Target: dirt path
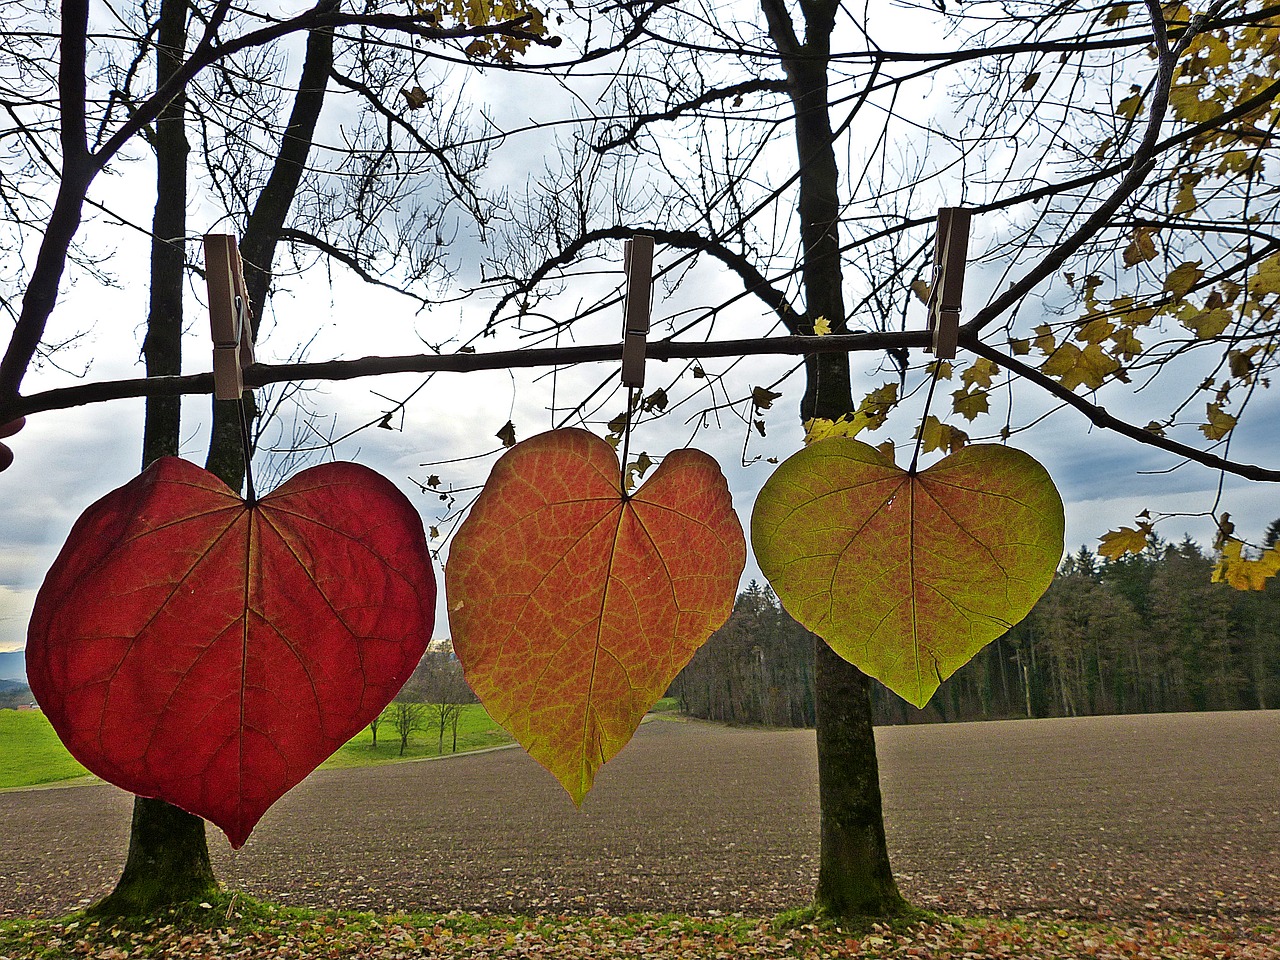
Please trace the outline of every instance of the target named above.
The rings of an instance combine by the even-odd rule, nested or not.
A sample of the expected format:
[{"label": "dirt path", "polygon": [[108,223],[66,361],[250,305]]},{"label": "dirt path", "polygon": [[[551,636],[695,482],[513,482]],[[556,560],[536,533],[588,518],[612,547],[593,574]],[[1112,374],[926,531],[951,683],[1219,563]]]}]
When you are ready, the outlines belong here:
[{"label": "dirt path", "polygon": [[[552,779],[519,749],[434,762],[318,772],[275,806],[239,853],[209,830],[217,872],[228,886],[285,903],[383,911],[465,909],[492,912],[772,912],[806,903],[817,875],[817,810],[814,737],[811,731],[748,731],[695,723],[653,722],[602,773],[580,812]],[[903,891],[918,905],[959,912],[1120,917],[1210,915],[1251,920],[1280,918],[1280,712],[1031,721],[878,730],[890,845]],[[126,842],[131,799],[108,785],[0,794],[0,916],[67,911],[107,891],[121,869]]]}]

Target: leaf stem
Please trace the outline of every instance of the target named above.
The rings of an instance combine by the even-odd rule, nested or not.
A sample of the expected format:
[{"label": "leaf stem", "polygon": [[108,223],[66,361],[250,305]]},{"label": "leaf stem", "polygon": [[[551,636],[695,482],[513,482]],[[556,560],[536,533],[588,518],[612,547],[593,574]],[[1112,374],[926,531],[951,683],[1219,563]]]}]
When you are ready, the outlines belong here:
[{"label": "leaf stem", "polygon": [[928,417],[935,390],[939,377],[941,366],[935,359],[933,372],[919,426],[911,462],[908,471],[908,475],[916,476],[918,459],[922,445],[926,421]]},{"label": "leaf stem", "polygon": [[252,456],[252,446],[244,397],[242,396],[239,402],[239,412],[242,452],[244,462],[247,506],[252,507],[256,504],[256,497],[251,466]]},{"label": "leaf stem", "polygon": [[627,406],[625,424],[623,434],[623,442],[621,464],[620,486],[622,493],[622,499],[625,501],[629,499],[629,491],[627,485],[627,469],[631,431],[632,415],[637,406],[636,402],[639,388],[629,386],[627,396]]}]

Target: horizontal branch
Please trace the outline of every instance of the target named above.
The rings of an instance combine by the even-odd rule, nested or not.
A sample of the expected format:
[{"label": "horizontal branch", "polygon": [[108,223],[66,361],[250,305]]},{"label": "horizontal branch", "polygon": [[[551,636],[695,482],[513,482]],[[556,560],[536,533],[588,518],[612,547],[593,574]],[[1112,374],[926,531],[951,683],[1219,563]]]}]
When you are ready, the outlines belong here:
[{"label": "horizontal branch", "polygon": [[1214,469],[1218,469],[1254,481],[1280,482],[1280,470],[1235,462],[1157,434],[1113,416],[1103,407],[1088,400],[1032,367],[974,338],[965,338],[960,345],[1043,389],[1051,395],[1078,410],[1094,425],[1117,432],[1140,443],[1158,448]]},{"label": "horizontal branch", "polygon": [[[244,370],[245,388],[254,389],[274,383],[294,381],[337,381],[399,373],[469,372],[601,362],[621,362],[622,344],[606,344],[439,355],[426,354],[284,364],[253,364]],[[657,361],[773,355],[805,355],[928,347],[932,335],[926,331],[860,333],[819,337],[791,336],[705,342],[656,341],[647,345],[647,359]],[[968,335],[960,346],[992,361],[1080,411],[1093,424],[1192,461],[1254,481],[1280,482],[1280,470],[1232,461],[1151,432],[1120,419],[1036,369]],[[40,392],[0,403],[0,425],[28,415],[118,399],[213,393],[213,373],[104,381]]]},{"label": "horizontal branch", "polygon": [[[244,369],[244,384],[250,389],[285,381],[337,381],[399,373],[468,372],[576,364],[590,362],[621,362],[622,344],[609,344],[513,350],[484,353],[424,354],[285,364],[256,363]],[[645,354],[649,360],[732,358],[756,355],[802,355],[924,347],[931,341],[928,331],[882,332],[817,337],[793,336],[707,342],[652,341]],[[213,373],[106,381],[44,391],[0,403],[0,424],[33,414],[118,399],[212,393]]]}]

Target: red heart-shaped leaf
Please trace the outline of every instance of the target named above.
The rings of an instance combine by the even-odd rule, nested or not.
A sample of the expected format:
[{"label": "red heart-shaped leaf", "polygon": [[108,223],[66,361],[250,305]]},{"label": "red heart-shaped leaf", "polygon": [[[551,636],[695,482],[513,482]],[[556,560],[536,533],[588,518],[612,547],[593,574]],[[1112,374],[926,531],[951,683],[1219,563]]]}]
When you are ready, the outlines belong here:
[{"label": "red heart-shaped leaf", "polygon": [[471,686],[493,716],[581,802],[600,767],[625,746],[644,715],[705,640],[731,613],[738,580],[745,565],[745,539],[724,478],[712,457],[692,449],[668,455],[651,478],[632,497],[623,497],[617,458],[608,444],[587,431],[563,428],[515,445],[497,462],[479,498],[453,540],[445,574],[453,643]]},{"label": "red heart-shaped leaf", "polygon": [[90,507],[78,520],[38,594],[28,635],[27,658],[30,687],[72,756],[100,777],[139,795],[159,798],[213,821],[238,848],[267,809],[382,710],[413,671],[431,635],[436,589],[421,520],[407,499],[387,479],[355,463],[331,463],[303,471],[251,507],[212,474],[178,458],[164,458]]}]

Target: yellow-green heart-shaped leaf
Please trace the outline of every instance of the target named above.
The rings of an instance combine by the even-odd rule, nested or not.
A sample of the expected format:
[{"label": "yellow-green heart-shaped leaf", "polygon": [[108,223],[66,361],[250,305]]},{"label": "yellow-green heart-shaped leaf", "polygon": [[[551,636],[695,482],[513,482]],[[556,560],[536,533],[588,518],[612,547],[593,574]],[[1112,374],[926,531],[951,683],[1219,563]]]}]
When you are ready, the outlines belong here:
[{"label": "yellow-green heart-shaped leaf", "polygon": [[755,504],[751,526],[752,543],[759,564],[785,608],[839,654],[919,708],[924,706],[942,681],[1027,614],[1051,582],[1063,549],[1064,517],[1061,499],[1045,469],[1026,453],[1000,445],[969,445],[918,474],[908,474],[871,446],[856,440],[840,438],[812,444],[783,462],[765,484]]}]

